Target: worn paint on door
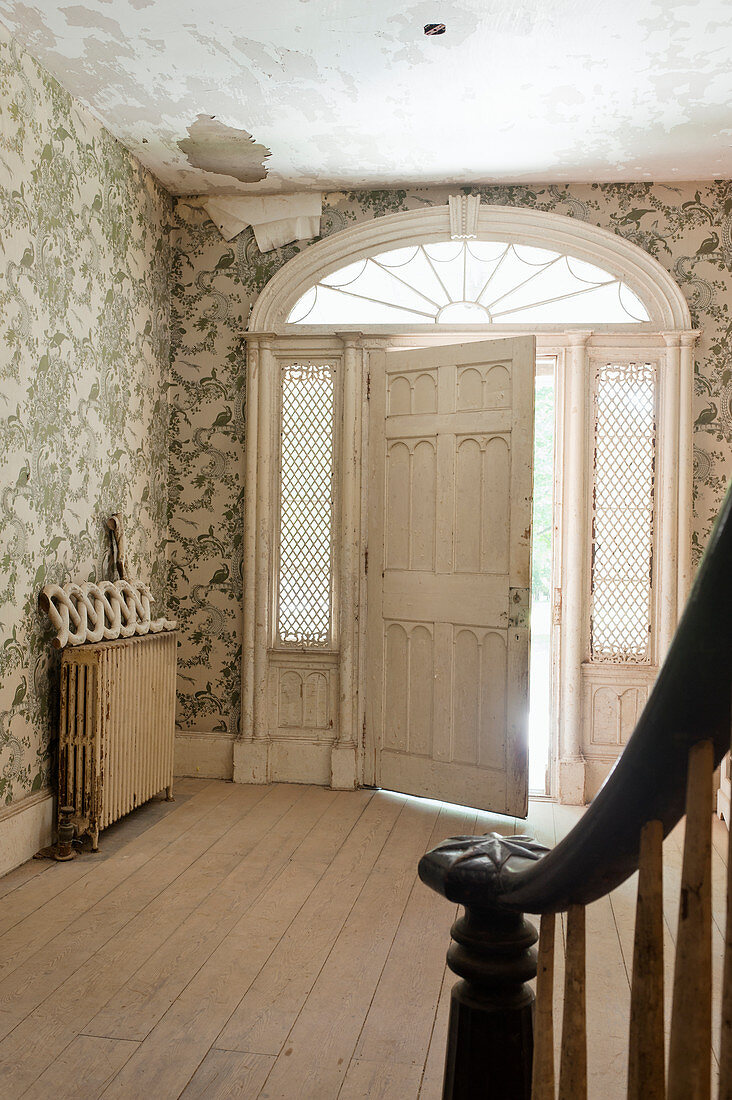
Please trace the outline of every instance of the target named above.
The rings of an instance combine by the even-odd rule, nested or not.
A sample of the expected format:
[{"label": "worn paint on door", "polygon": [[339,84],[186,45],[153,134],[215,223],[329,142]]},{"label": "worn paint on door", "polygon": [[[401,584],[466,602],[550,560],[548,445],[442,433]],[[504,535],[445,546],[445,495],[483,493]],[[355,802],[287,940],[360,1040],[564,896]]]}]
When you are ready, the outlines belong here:
[{"label": "worn paint on door", "polygon": [[372,355],[369,514],[368,720],[377,743],[376,781],[384,787],[509,814],[525,815],[528,789],[527,750],[531,503],[533,435],[534,337]]}]

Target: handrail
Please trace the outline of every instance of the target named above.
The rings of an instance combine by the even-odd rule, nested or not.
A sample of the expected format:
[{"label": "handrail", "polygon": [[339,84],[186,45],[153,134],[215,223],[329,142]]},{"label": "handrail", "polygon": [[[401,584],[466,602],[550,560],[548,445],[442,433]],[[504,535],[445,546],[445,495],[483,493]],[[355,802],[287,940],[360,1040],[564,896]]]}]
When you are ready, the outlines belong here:
[{"label": "handrail", "polygon": [[665,838],[684,815],[689,752],[693,745],[703,740],[712,740],[716,767],[729,749],[732,681],[732,487],[726,495],[676,634],[648,701],[622,755],[600,792],[571,832],[547,856],[520,873],[504,875],[505,891],[498,900],[500,905],[535,913],[564,910],[571,904],[587,904],[607,894],[638,869],[641,830],[647,821],[660,820]]},{"label": "handrail", "polygon": [[[529,982],[537,974],[536,931],[522,914],[541,914],[544,932],[551,913],[567,911],[567,949],[559,1095],[562,1100],[586,1100],[586,1051],[584,906],[612,891],[639,867],[641,837],[655,821],[658,868],[661,864],[661,830],[665,837],[687,811],[687,798],[701,827],[686,836],[679,929],[684,928],[683,963],[674,991],[675,1047],[672,1041],[674,1098],[709,1095],[688,1083],[709,1080],[705,1058],[693,1056],[696,1046],[709,1047],[711,982],[711,773],[730,746],[732,663],[732,486],[724,501],[676,635],[637,726],[613,772],[575,828],[551,851],[528,836],[504,837],[498,834],[448,839],[421,858],[418,874],[426,884],[465,909],[453,927],[447,965],[462,979],[452,988],[443,1100],[531,1100],[534,995]],[[536,1100],[554,1097],[553,1073],[539,1073],[543,1049],[552,1042],[551,1023],[538,1048]],[[685,1003],[693,986],[696,1031],[685,1030]],[[638,1056],[646,1068],[656,1037],[644,1035]],[[660,1090],[648,1095],[663,1096],[663,1039],[660,1035]],[[656,924],[660,885],[659,877],[654,897]],[[637,1099],[639,1081],[634,1078],[630,1095]],[[551,991],[543,1008],[551,1016]]]},{"label": "handrail", "polygon": [[[572,831],[541,859],[505,856],[498,869],[494,860],[484,904],[504,911],[542,913],[563,911],[573,904],[587,904],[607,894],[638,869],[641,830],[647,821],[661,820],[665,837],[684,815],[689,751],[694,744],[709,739],[713,744],[715,767],[729,749],[732,675],[732,490],[730,486],[717,519],[682,618],[665,661],[632,736],[604,786]],[[420,861],[420,877],[433,888],[444,894],[447,861],[454,865],[454,854],[443,863],[438,848]],[[471,904],[479,904],[475,880]]]}]

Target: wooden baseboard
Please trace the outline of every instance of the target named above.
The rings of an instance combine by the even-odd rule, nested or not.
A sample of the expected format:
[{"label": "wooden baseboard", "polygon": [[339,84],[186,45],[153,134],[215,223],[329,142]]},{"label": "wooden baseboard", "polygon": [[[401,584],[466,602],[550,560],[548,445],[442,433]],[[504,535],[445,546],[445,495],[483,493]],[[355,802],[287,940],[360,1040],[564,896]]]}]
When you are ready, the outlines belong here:
[{"label": "wooden baseboard", "polygon": [[231,780],[233,776],[233,754],[234,738],[229,734],[212,731],[199,731],[177,730],[175,742],[174,775],[184,777],[205,778]]},{"label": "wooden baseboard", "polygon": [[582,806],[590,803],[595,797],[612,770],[622,750],[622,746],[618,746],[617,752],[586,754],[579,758],[560,759],[558,765],[558,800],[560,804]]},{"label": "wooden baseboard", "polygon": [[270,781],[302,783],[329,786],[331,781],[331,757],[332,741],[308,740],[298,737],[290,739],[272,738],[269,748],[269,771]]},{"label": "wooden baseboard", "polygon": [[[303,783],[326,786],[331,785],[331,760],[333,745],[332,740],[311,739],[297,736],[292,738],[282,737],[259,738],[252,741],[237,741],[234,746],[234,781],[242,783],[257,783],[278,782]],[[349,790],[355,786],[355,779],[348,784]]]},{"label": "wooden baseboard", "polygon": [[52,843],[54,815],[54,796],[50,789],[46,788],[0,810],[0,875],[5,874],[34,856],[36,852]]}]

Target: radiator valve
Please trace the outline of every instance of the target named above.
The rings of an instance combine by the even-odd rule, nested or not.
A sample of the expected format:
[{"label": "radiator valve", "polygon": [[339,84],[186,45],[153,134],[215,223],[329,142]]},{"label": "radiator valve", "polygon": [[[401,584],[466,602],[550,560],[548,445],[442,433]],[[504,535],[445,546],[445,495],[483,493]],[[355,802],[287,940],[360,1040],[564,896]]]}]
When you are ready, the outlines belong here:
[{"label": "radiator valve", "polygon": [[58,861],[67,861],[75,858],[76,854],[73,849],[73,843],[75,832],[75,827],[72,820],[75,810],[73,806],[59,807],[58,842],[53,857]]}]

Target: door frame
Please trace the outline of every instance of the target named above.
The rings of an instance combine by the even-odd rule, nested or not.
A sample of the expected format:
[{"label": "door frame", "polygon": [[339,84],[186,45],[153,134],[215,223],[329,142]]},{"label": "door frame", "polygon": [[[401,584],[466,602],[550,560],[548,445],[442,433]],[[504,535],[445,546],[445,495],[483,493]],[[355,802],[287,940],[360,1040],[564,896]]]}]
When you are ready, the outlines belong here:
[{"label": "door frame", "polygon": [[[609,737],[593,725],[593,705],[598,692],[612,692],[618,709],[630,687],[642,704],[648,694],[669,644],[691,583],[691,413],[693,350],[698,333],[694,330],[668,333],[587,331],[535,332],[537,356],[556,359],[556,441],[553,569],[554,573],[552,743],[548,796],[570,804],[583,804],[595,796],[625,745],[627,729]],[[589,612],[591,561],[588,535],[592,503],[592,375],[594,364],[606,360],[631,361],[643,358],[658,365],[657,463],[659,472],[656,498],[653,657],[652,662],[632,669],[589,661]],[[369,347],[396,350],[527,334],[526,329],[500,333],[478,326],[468,331],[399,332],[363,338],[367,358]],[[375,731],[370,729],[364,704],[366,684],[364,667],[358,682],[360,727],[363,735],[363,783],[378,784],[378,748]],[[363,485],[362,507],[366,513],[368,485]],[[366,441],[363,460],[369,461]],[[365,634],[360,649],[365,654]]]},{"label": "door frame", "polygon": [[[244,337],[247,344],[247,420],[244,500],[242,706],[241,732],[233,747],[235,781],[260,782],[278,779],[353,787],[369,777],[370,765],[364,758],[364,675],[363,614],[367,543],[361,467],[368,458],[368,353],[373,347],[406,347],[525,334],[536,335],[538,354],[556,354],[565,395],[558,413],[563,479],[557,514],[562,543],[557,568],[561,570],[561,651],[556,713],[561,724],[554,789],[562,801],[581,803],[593,795],[623,747],[622,735],[592,737],[592,691],[606,690],[620,703],[623,688],[617,667],[607,666],[606,684],[598,682],[599,665],[588,662],[589,574],[586,533],[591,506],[587,451],[591,421],[590,382],[593,360],[606,355],[613,361],[649,355],[657,362],[661,394],[658,445],[658,598],[655,608],[654,666],[634,688],[639,698],[646,691],[668,644],[691,581],[693,348],[697,337],[685,297],[673,278],[654,257],[620,235],[579,219],[530,208],[483,204],[473,196],[451,195],[445,206],[426,206],[359,222],[301,250],[270,279],[255,302]],[[274,658],[271,652],[273,511],[277,457],[274,418],[274,367],[279,357],[326,354],[341,371],[343,420],[340,457],[341,537],[336,563],[341,590],[339,651],[328,655],[328,674],[333,704],[329,727],[282,730],[270,721]],[[546,248],[597,265],[619,277],[643,302],[650,320],[626,325],[472,325],[470,329],[432,324],[396,326],[317,326],[287,323],[293,305],[322,278],[349,263],[391,249],[463,237],[468,236]],[[315,658],[302,654],[303,669]]]},{"label": "door frame", "polygon": [[[367,515],[369,415],[369,357],[371,350],[402,349],[526,334],[527,329],[510,332],[487,326],[448,330],[433,327],[382,333],[247,333],[247,419],[244,511],[242,734],[234,744],[234,779],[239,782],[304,781],[348,789],[375,781],[374,752],[365,712]],[[645,697],[668,645],[691,580],[691,403],[695,330],[677,332],[535,331],[538,355],[556,355],[561,400],[556,417],[563,478],[555,507],[562,553],[554,553],[561,599],[560,645],[554,647],[558,668],[553,795],[578,805],[595,794],[623,747],[623,738],[592,734],[592,700],[599,689],[614,692],[619,702],[625,689],[617,668],[587,662],[589,573],[586,533],[591,504],[588,451],[591,420],[590,371],[595,360],[649,357],[658,363],[660,388],[657,578],[661,598],[657,601],[653,664],[636,672],[633,689]],[[283,653],[272,648],[274,547],[279,433],[276,422],[278,361],[332,361],[341,377],[342,426],[338,458],[340,507],[336,561],[340,644],[333,653]],[[276,706],[277,678],[289,670],[303,676],[315,669],[327,677],[331,709],[326,727],[280,728],[272,715]]]}]

